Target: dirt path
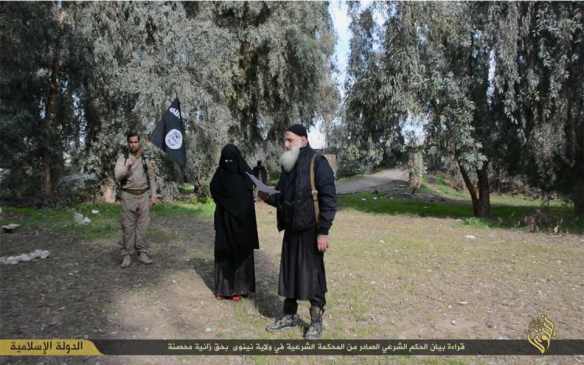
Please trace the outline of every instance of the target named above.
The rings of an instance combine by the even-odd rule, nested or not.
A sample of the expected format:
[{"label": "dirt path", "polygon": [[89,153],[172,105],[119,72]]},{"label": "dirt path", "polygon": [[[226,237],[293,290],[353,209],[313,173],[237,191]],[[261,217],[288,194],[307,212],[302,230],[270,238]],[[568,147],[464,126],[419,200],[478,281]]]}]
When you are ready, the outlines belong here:
[{"label": "dirt path", "polygon": [[[339,212],[332,233],[332,248],[326,258],[328,288],[325,339],[384,338],[494,339],[498,338],[525,339],[529,321],[542,311],[548,313],[557,325],[559,338],[583,338],[584,288],[584,238],[578,235],[556,236],[511,230],[468,227],[453,219],[424,218],[371,214],[347,209]],[[276,294],[282,236],[275,230],[275,211],[261,202],[257,208],[261,248],[256,253],[257,294],[239,303],[215,300],[212,291],[214,276],[212,219],[183,216],[168,218],[154,216],[150,237],[155,262],[151,267],[135,264],[124,270],[119,268],[118,249],[114,240],[82,241],[69,236],[42,231],[26,231],[0,236],[0,255],[11,255],[40,248],[51,250],[51,256],[46,260],[14,265],[1,265],[0,312],[1,338],[52,338],[189,339],[262,339],[273,338],[263,328],[280,312],[281,300]],[[1,364],[266,364],[333,364],[379,363],[424,364],[583,364],[584,359],[575,357],[424,358],[334,357],[246,357],[172,357],[40,358],[0,359]],[[300,339],[302,332],[298,330],[275,338]],[[307,303],[302,303],[299,313],[305,321],[309,320]]]},{"label": "dirt path", "polygon": [[345,194],[366,191],[372,191],[374,188],[383,186],[389,184],[403,182],[401,183],[407,182],[408,176],[407,171],[400,169],[386,169],[370,175],[363,175],[340,180],[337,184],[337,194]]},{"label": "dirt path", "polygon": [[449,200],[437,194],[429,192],[418,192],[412,195],[408,182],[408,174],[407,170],[397,168],[395,169],[386,169],[370,175],[364,175],[347,178],[337,181],[337,194],[339,195],[363,192],[373,192],[382,194],[388,197],[405,200],[411,200],[427,202],[445,202]]}]

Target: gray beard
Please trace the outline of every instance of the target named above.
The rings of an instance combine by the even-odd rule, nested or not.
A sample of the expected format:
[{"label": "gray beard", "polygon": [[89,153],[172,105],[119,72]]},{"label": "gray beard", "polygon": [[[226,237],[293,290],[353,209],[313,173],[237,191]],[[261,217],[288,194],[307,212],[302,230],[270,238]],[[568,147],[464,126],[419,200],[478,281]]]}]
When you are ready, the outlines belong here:
[{"label": "gray beard", "polygon": [[300,152],[300,148],[298,147],[294,147],[290,150],[286,151],[281,155],[280,159],[280,163],[281,165],[287,173],[291,172],[295,165],[298,158]]}]

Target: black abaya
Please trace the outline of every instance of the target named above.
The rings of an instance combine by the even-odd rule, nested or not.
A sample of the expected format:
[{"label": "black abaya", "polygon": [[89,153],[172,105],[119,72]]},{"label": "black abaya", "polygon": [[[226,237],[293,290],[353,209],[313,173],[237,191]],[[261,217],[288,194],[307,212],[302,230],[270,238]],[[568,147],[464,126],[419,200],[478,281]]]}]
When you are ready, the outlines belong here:
[{"label": "black abaya", "polygon": [[[301,149],[297,162],[293,170],[289,172],[282,171],[277,189],[281,192],[270,196],[267,203],[278,208],[278,227],[285,230],[282,247],[278,294],[286,298],[308,300],[321,307],[325,304],[325,295],[327,291],[324,258],[324,253],[318,250],[317,239],[319,234],[327,235],[332,224],[336,210],[336,192],[333,172],[325,157],[315,158],[315,186],[318,192],[319,206],[319,221],[314,227],[304,230],[296,230],[290,226],[298,216],[291,218],[286,218],[292,210],[287,207],[293,207],[298,201],[298,196],[302,193],[296,191],[297,179],[304,179],[308,182],[310,161],[314,152],[308,146]],[[313,210],[312,199],[308,208]]]},{"label": "black abaya", "polygon": [[245,172],[249,172],[249,168],[235,145],[226,145],[222,151],[220,165],[211,181],[211,193],[216,204],[214,219],[216,235],[215,240],[215,294],[221,296],[228,297],[236,295],[246,295],[255,291],[255,279],[253,250],[259,248],[253,192],[253,186]]}]

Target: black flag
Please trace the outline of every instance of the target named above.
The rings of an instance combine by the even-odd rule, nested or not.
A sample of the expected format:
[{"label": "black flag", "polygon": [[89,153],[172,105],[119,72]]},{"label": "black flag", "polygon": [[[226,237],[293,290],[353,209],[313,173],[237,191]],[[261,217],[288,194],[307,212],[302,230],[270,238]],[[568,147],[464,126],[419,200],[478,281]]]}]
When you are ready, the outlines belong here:
[{"label": "black flag", "polygon": [[178,163],[182,167],[184,167],[186,162],[186,153],[184,143],[185,130],[180,109],[180,104],[177,97],[166,111],[157,125],[151,137],[151,142],[165,152],[167,156]]}]

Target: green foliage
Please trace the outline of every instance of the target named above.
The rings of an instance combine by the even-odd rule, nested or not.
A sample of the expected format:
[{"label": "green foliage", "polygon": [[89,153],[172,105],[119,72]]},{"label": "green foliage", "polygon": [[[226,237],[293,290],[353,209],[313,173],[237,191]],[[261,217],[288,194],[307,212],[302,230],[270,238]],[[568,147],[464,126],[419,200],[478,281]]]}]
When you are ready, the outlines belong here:
[{"label": "green foliage", "polygon": [[375,13],[384,10],[376,6],[368,7],[361,11],[359,3],[351,3],[349,9],[349,15],[351,19],[350,29],[352,33],[348,66],[348,78],[345,85],[346,93],[342,121],[344,128],[339,145],[339,153],[340,173],[344,175],[369,171],[380,165],[390,152],[391,148],[399,139],[399,135],[395,133],[394,127],[399,120],[399,109],[388,112],[388,108],[382,106],[392,102],[387,97],[387,89],[392,83],[385,75],[383,54],[378,51],[380,44],[380,30],[374,19]]},{"label": "green foliage", "polygon": [[[282,132],[289,123],[301,122],[308,126],[320,119],[332,120],[338,99],[332,76],[334,36],[327,3],[277,2],[113,3],[88,2],[84,3],[2,4],[2,39],[7,51],[2,53],[2,97],[0,122],[2,157],[0,166],[8,171],[9,176],[1,181],[13,189],[22,187],[21,195],[29,195],[39,190],[39,166],[51,158],[54,174],[43,171],[44,184],[56,186],[60,177],[72,173],[95,174],[101,186],[111,179],[115,160],[125,142],[125,132],[133,128],[147,137],[171,100],[178,96],[181,100],[182,114],[186,121],[187,166],[184,172],[164,158],[162,154],[148,146],[149,153],[157,160],[162,181],[170,185],[186,180],[197,185],[197,193],[204,194],[223,145],[229,142],[237,143],[249,160],[272,158],[278,153]],[[46,89],[54,80],[59,87]],[[44,117],[46,128],[39,128]]]},{"label": "green foliage", "polygon": [[[428,117],[426,145],[434,166],[440,160],[444,169],[455,163],[463,176],[477,212],[488,213],[489,191],[488,173],[490,165],[504,170],[508,175],[525,177],[546,194],[559,192],[573,199],[577,212],[584,213],[584,149],[584,111],[582,107],[584,98],[584,64],[582,54],[584,27],[584,10],[578,3],[495,3],[467,2],[421,3],[390,2],[383,6],[374,6],[361,10],[355,3],[351,8],[351,29],[353,33],[344,117],[346,132],[341,139],[346,150],[340,163],[348,167],[379,163],[370,155],[381,154],[391,140],[388,136],[402,136],[399,123],[411,116]],[[381,39],[377,40],[372,13],[381,9],[387,11]],[[353,145],[359,153],[349,149]]]},{"label": "green foliage", "polygon": [[506,46],[497,51],[497,62],[503,66],[497,69],[498,114],[509,124],[515,126],[516,151],[524,157],[513,162],[512,166],[518,168],[527,177],[529,182],[546,192],[559,191],[572,199],[579,214],[584,213],[584,189],[580,188],[584,179],[584,111],[582,107],[584,98],[584,62],[581,55],[584,48],[584,9],[577,3],[543,3],[509,4],[505,18],[509,32],[502,36]]}]

